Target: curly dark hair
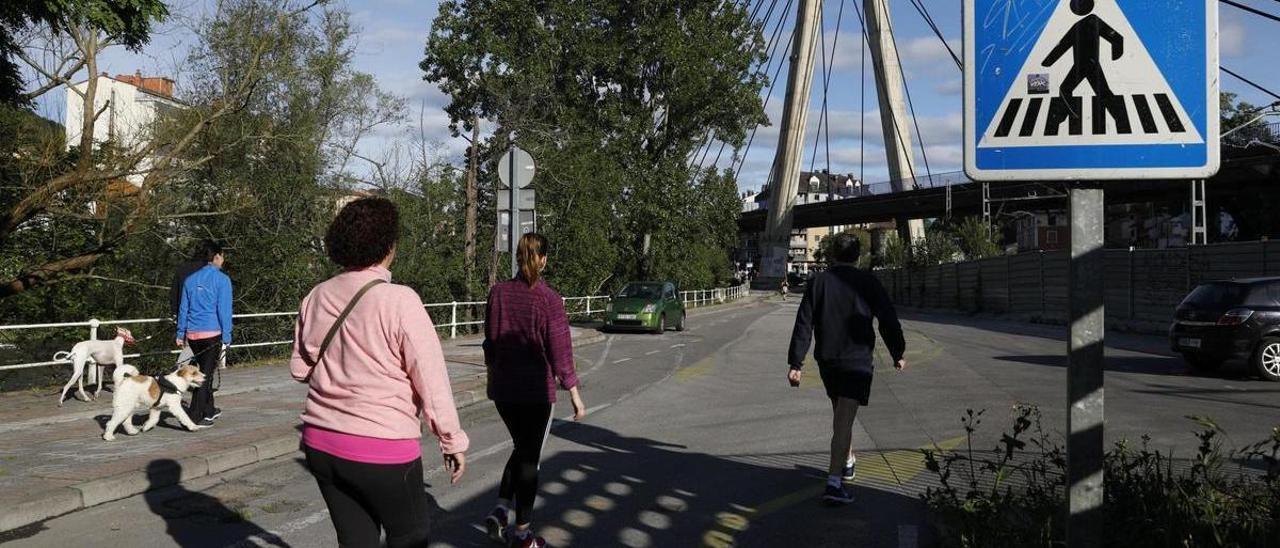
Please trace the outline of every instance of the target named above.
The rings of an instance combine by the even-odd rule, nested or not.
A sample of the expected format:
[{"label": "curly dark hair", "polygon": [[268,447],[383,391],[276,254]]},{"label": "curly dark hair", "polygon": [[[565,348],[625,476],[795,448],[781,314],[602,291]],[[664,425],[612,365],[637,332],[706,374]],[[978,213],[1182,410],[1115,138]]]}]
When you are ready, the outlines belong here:
[{"label": "curly dark hair", "polygon": [[330,260],[347,269],[359,269],[377,264],[389,254],[399,238],[400,232],[398,207],[386,198],[372,197],[358,199],[344,206],[328,227],[324,240]]}]

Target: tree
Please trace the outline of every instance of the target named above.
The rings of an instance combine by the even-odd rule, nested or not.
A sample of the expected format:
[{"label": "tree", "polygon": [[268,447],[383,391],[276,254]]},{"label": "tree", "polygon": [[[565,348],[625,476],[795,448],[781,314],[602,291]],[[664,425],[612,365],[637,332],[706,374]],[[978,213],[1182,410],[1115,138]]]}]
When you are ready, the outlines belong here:
[{"label": "tree", "polygon": [[[861,244],[861,253],[855,267],[863,269],[868,269],[873,265],[871,233],[865,229],[857,228],[851,228],[841,232],[844,234],[849,234],[853,235],[859,239]],[[823,261],[834,265],[833,250],[834,240],[835,233],[820,241],[814,257],[819,261]]]},{"label": "tree", "polygon": [[1002,248],[999,242],[999,229],[977,216],[968,217],[953,225],[946,228],[954,237],[965,260],[976,260],[999,256],[1002,252]]},{"label": "tree", "polygon": [[[765,121],[758,93],[764,81],[762,36],[743,5],[719,1],[588,1],[456,0],[442,2],[421,65],[427,80],[436,83],[452,100],[446,108],[456,134],[483,119],[496,123],[489,150],[500,153],[513,141],[531,152],[539,164],[538,187],[542,225],[560,253],[548,273],[563,290],[590,292],[633,276],[692,275],[674,264],[688,259],[687,247],[708,233],[695,227],[724,212],[691,206],[704,175],[690,168],[688,159],[710,132],[732,149],[742,143],[747,129]],[[491,178],[495,161],[491,155],[484,169]],[[643,254],[646,235],[653,254]],[[727,259],[718,267],[728,271]]]},{"label": "tree", "polygon": [[[254,141],[259,135],[221,123],[248,108],[270,86],[266,77],[285,44],[278,37],[316,4],[297,6],[288,0],[259,1],[245,0],[218,3],[218,11],[199,31],[205,47],[220,36],[237,33],[244,38],[235,43],[236,55],[193,59],[198,81],[179,99],[190,106],[160,117],[137,142],[95,139],[95,129],[102,111],[96,77],[90,77],[83,86],[71,86],[72,67],[82,67],[87,75],[98,75],[98,58],[103,49],[117,43],[142,44],[151,24],[166,13],[161,4],[144,0],[72,3],[73,9],[53,11],[30,36],[23,52],[44,48],[45,55],[18,55],[31,69],[48,80],[31,93],[44,93],[66,86],[78,97],[84,113],[79,139],[61,156],[50,143],[38,148],[48,154],[5,157],[6,171],[15,175],[0,203],[0,254],[19,258],[0,274],[0,300],[37,288],[76,279],[103,278],[92,272],[101,262],[119,252],[132,239],[190,218],[228,214],[229,210],[210,209],[170,189],[237,146]],[[217,147],[201,146],[212,132],[229,138]],[[107,4],[124,6],[133,18],[113,17]],[[74,230],[77,236],[54,245],[38,245],[58,239],[59,231]],[[135,188],[125,182],[133,176],[141,180]]]},{"label": "tree", "polygon": [[[0,104],[12,107],[26,107],[36,98],[57,87],[66,84],[92,60],[87,56],[67,56],[56,38],[47,41],[37,40],[35,35],[49,32],[72,38],[95,41],[98,47],[120,45],[136,51],[148,42],[154,25],[163,21],[169,12],[162,0],[9,0],[0,5]],[[22,74],[23,65],[19,59],[45,79],[36,89],[28,90]],[[48,65],[36,60],[41,53],[59,57],[59,63]],[[39,41],[46,47],[31,48],[33,42]]]}]

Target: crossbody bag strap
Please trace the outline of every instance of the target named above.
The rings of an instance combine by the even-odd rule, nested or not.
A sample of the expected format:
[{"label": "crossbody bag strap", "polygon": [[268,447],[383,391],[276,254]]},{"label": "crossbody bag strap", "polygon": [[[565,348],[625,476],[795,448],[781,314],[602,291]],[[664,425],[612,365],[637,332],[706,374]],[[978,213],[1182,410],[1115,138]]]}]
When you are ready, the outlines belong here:
[{"label": "crossbody bag strap", "polygon": [[371,289],[375,286],[386,282],[381,279],[375,279],[366,284],[353,296],[351,300],[337,318],[323,340],[321,345],[318,350],[311,370],[308,374],[307,380],[309,381],[311,376],[314,372],[314,368],[319,365],[332,341],[345,321],[347,317],[362,297]]}]

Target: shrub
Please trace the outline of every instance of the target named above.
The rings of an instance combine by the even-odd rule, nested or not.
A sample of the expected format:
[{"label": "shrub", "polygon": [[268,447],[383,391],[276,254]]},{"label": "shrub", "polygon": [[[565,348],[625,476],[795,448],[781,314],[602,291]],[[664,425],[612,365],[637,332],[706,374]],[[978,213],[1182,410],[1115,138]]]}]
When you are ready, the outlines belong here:
[{"label": "shrub", "polygon": [[[1123,440],[1104,456],[1106,482],[1103,513],[1106,518],[1107,546],[1131,548],[1212,546],[1245,548],[1272,545],[1280,538],[1280,427],[1276,427],[1268,439],[1235,451],[1225,451],[1222,446],[1223,431],[1209,418],[1188,417],[1197,423],[1199,444],[1193,459],[1175,459],[1172,454],[1150,449],[1147,436],[1136,448]],[[994,450],[974,450],[974,438],[985,412],[969,410],[962,419],[968,440],[959,451],[925,450],[926,467],[936,475],[940,486],[928,488],[924,496],[940,547],[1053,547],[1065,545],[1065,483],[1066,455],[1060,443],[1043,430],[1038,408],[1016,406],[1011,431],[1003,434]]]}]

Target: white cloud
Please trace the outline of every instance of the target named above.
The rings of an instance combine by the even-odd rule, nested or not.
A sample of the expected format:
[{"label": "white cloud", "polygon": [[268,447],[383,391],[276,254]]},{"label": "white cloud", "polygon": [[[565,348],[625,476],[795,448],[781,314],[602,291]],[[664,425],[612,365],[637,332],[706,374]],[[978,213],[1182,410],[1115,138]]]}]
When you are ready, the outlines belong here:
[{"label": "white cloud", "polygon": [[1220,51],[1222,55],[1232,57],[1245,55],[1248,52],[1247,47],[1247,33],[1246,28],[1239,18],[1235,16],[1222,17],[1220,29]]},{"label": "white cloud", "polygon": [[959,78],[945,80],[940,82],[934,87],[934,91],[939,94],[945,96],[959,96],[963,91],[963,81]]},{"label": "white cloud", "polygon": [[[944,72],[955,73],[957,70],[955,62],[950,53],[941,41],[935,36],[923,36],[899,42],[899,55],[900,59],[908,71],[916,72],[935,73]],[[961,45],[959,40],[952,39],[947,41],[953,51],[959,53]]]}]

